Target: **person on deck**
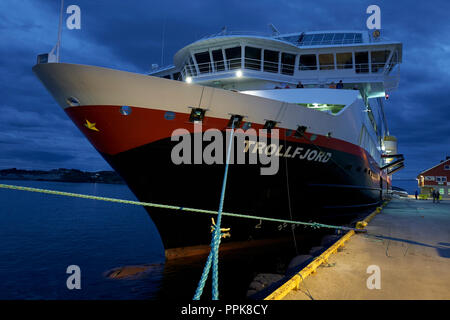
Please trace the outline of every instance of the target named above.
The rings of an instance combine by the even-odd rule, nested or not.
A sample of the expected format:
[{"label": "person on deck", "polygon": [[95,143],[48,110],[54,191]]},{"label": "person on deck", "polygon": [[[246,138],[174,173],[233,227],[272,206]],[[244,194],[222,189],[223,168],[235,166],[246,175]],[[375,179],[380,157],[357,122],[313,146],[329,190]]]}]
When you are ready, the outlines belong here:
[{"label": "person on deck", "polygon": [[296,87],[297,88],[304,88],[304,85],[300,82],[299,82]]},{"label": "person on deck", "polygon": [[337,85],[336,84],[336,89],[343,89],[344,88],[342,80],[341,79]]}]

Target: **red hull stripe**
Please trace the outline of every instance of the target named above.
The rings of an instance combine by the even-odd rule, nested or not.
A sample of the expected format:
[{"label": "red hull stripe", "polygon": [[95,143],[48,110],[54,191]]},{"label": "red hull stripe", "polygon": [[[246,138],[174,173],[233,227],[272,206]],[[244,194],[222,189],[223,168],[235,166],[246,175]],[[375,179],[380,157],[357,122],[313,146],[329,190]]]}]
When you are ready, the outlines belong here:
[{"label": "red hull stripe", "polygon": [[[163,139],[170,138],[174,130],[181,128],[187,129],[190,133],[194,132],[194,124],[189,121],[189,113],[174,113],[166,114],[167,111],[135,107],[131,107],[131,112],[127,115],[121,114],[121,106],[89,106],[69,107],[64,110],[81,131],[98,151],[109,155],[113,155]],[[307,132],[302,139],[294,137],[294,130],[286,140],[294,142],[299,142],[349,153],[362,157],[367,161],[368,157],[367,153],[357,145],[338,139],[321,135],[316,135]],[[225,130],[230,119],[208,117],[207,112],[201,127],[203,131],[213,128]],[[284,139],[287,130],[279,127],[280,133],[280,141]],[[263,128],[262,124],[252,124],[252,128],[257,130]],[[171,121],[165,118],[173,118]],[[91,128],[87,127],[88,122]],[[95,130],[91,127],[94,125]]]}]

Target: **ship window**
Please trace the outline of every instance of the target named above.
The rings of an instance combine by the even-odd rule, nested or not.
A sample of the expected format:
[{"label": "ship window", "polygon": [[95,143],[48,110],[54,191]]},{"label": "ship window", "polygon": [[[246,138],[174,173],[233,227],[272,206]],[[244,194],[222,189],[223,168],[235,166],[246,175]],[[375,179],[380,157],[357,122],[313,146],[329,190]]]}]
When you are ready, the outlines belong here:
[{"label": "ship window", "polygon": [[261,49],[259,48],[249,47],[245,47],[245,68],[250,69],[257,70],[261,70]]},{"label": "ship window", "polygon": [[355,63],[356,73],[366,73],[369,71],[368,64],[368,52],[355,52]]},{"label": "ship window", "polygon": [[214,63],[214,67],[216,71],[224,71],[225,69],[223,54],[222,49],[212,50],[212,55]]},{"label": "ship window", "polygon": [[382,72],[384,68],[384,66],[389,56],[390,52],[389,50],[383,50],[381,51],[372,51],[371,54],[371,60],[372,72],[376,73],[378,72]]},{"label": "ship window", "polygon": [[264,71],[269,72],[277,73],[278,72],[279,52],[277,51],[268,50],[264,50]]},{"label": "ship window", "polygon": [[177,72],[172,75],[174,80],[182,81],[180,80],[182,80],[181,77],[181,73],[179,72]]},{"label": "ship window", "polygon": [[337,33],[334,35],[334,39],[333,43],[336,44],[342,44],[344,38],[344,34],[342,33]]},{"label": "ship window", "polygon": [[205,52],[197,53],[196,52],[195,57],[198,67],[200,73],[209,73],[211,72],[210,55],[208,51]]},{"label": "ship window", "polygon": [[240,69],[241,67],[241,46],[237,47],[229,48],[225,49],[225,53],[227,61],[227,65],[229,70],[236,69]]},{"label": "ship window", "polygon": [[333,43],[332,39],[333,41],[334,34],[332,33],[327,33],[329,34],[325,34],[323,39],[322,44],[331,44]]},{"label": "ship window", "polygon": [[70,106],[80,106],[80,103],[78,99],[72,96],[66,99],[66,103]]},{"label": "ship window", "polygon": [[343,43],[346,44],[354,43],[355,33],[347,33],[344,35],[344,39]]},{"label": "ship window", "polygon": [[352,53],[336,53],[336,57],[337,69],[349,69],[353,68],[353,62]]},{"label": "ship window", "polygon": [[131,112],[131,107],[127,106],[123,106],[120,108],[120,112],[121,114],[126,116],[130,114]]},{"label": "ship window", "polygon": [[306,46],[309,45],[311,45],[311,42],[313,38],[313,35],[305,35],[302,39],[301,43]]},{"label": "ship window", "polygon": [[281,73],[284,74],[288,75],[292,75],[294,74],[295,60],[296,55],[287,53],[282,53],[281,60]]},{"label": "ship window", "polygon": [[314,34],[313,36],[312,43],[310,44],[315,45],[321,44],[321,43],[323,39],[324,34]]},{"label": "ship window", "polygon": [[243,126],[243,130],[247,130],[251,128],[252,124],[251,122],[245,122]]},{"label": "ship window", "polygon": [[314,54],[309,54],[305,55],[301,55],[300,57],[299,70],[317,70],[317,66],[316,55]]},{"label": "ship window", "polygon": [[320,54],[319,56],[319,60],[320,70],[330,70],[335,68],[334,65],[334,58],[333,54]]}]

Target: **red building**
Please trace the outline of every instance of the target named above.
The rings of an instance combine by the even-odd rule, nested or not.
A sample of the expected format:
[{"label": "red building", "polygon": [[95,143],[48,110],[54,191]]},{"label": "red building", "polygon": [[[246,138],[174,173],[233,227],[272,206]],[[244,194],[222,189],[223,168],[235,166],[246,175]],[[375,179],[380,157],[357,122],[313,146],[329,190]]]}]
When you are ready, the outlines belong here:
[{"label": "red building", "polygon": [[417,176],[418,184],[422,194],[430,194],[433,189],[437,191],[441,194],[443,198],[450,198],[450,156],[447,156],[445,161],[442,161],[438,164],[422,172]]}]

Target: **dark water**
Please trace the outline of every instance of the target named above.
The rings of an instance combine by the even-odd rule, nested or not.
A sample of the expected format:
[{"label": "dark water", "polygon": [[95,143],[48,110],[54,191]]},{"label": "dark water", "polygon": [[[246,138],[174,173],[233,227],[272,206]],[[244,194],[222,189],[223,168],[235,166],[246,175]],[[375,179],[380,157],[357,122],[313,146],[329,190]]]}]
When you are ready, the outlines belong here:
[{"label": "dark water", "polygon": [[[112,203],[11,190],[0,189],[0,299],[147,299],[155,296],[161,283],[162,273],[161,265],[156,266],[153,273],[144,279],[120,281],[105,278],[103,274],[112,268],[127,265],[163,262],[163,248],[155,227],[142,207]],[[0,181],[4,184],[10,184],[127,199],[136,199],[125,185],[41,182],[34,181]],[[66,270],[69,265],[78,265],[81,270],[81,290],[68,290],[66,286],[67,277]]]},{"label": "dark water", "polygon": [[[0,299],[112,299],[187,300],[192,299],[203,269],[205,258],[183,259],[165,263],[163,247],[156,229],[144,208],[137,206],[11,190],[0,189]],[[219,289],[221,299],[245,299],[250,282],[259,273],[284,273],[291,258],[297,254],[306,254],[312,246],[317,246],[325,232],[306,228],[298,237],[297,252],[292,242],[282,246],[267,247],[249,252],[243,251],[221,254],[219,268]],[[125,185],[66,183],[27,181],[0,181],[2,183],[132,200],[137,200]],[[152,264],[150,270],[136,279],[118,280],[105,277],[105,273],[118,266]],[[69,275],[65,271],[69,265],[78,265],[81,270],[81,290],[67,290],[66,282]],[[207,281],[202,300],[211,296],[211,280]]]}]

